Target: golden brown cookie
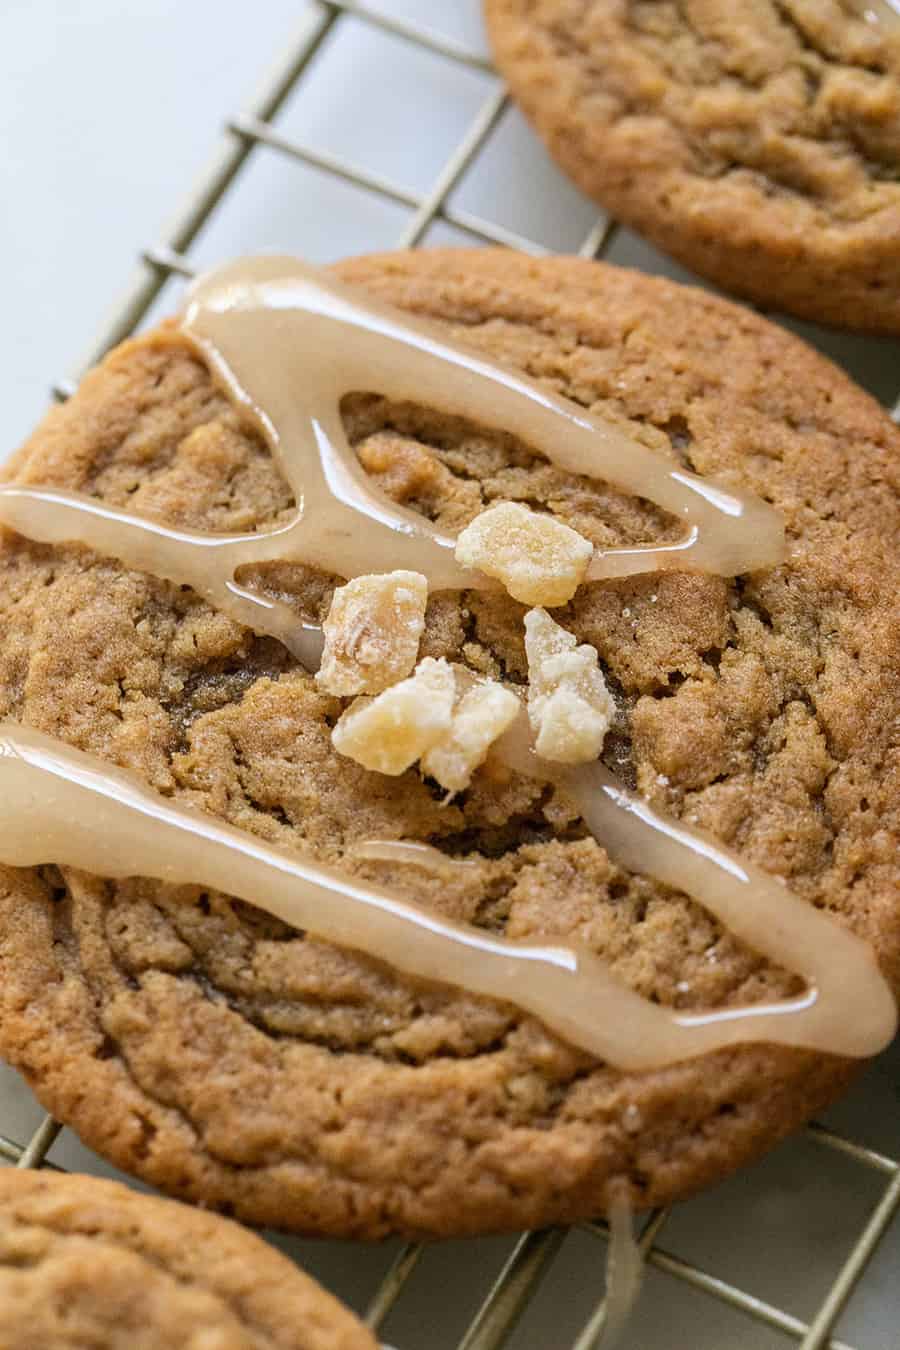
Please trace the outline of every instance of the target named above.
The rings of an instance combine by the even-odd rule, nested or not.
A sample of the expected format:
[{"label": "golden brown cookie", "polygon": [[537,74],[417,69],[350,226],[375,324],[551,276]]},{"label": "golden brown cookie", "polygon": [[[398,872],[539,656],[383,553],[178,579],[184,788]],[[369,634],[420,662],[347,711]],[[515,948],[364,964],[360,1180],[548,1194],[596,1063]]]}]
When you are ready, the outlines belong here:
[{"label": "golden brown cookie", "polygon": [[900,334],[900,12],[887,0],[688,0],[485,0],[489,31],[499,66],[516,98],[557,160],[583,190],[697,273],[765,306],[852,328]]},{"label": "golden brown cookie", "polygon": [[0,1350],[170,1350],[177,1345],[185,1350],[376,1350],[373,1338],[348,1311],[274,1248],[232,1222],[171,1201],[136,1194],[120,1184],[92,1177],[0,1169]]},{"label": "golden brown cookie", "polygon": [[[569,1047],[516,1009],[398,976],[376,961],[326,945],[221,894],[136,880],[114,883],[48,867],[0,872],[0,1051],[26,1075],[44,1104],[102,1154],[165,1190],[275,1226],[337,1234],[460,1233],[575,1220],[602,1211],[612,1186],[623,1185],[637,1206],[660,1203],[726,1174],[795,1127],[844,1088],[856,1066],[836,1057],[756,1044],[645,1074],[625,1074]],[[900,985],[898,591],[900,433],[873,401],[823,358],[762,318],[710,295],[600,264],[491,251],[438,251],[353,260],[338,273],[616,420],[671,461],[749,488],[773,503],[786,519],[790,559],[780,568],[734,579],[669,573],[587,585],[555,617],[597,649],[619,712],[603,757],[654,803],[708,830],[874,943],[886,975]],[[335,754],[329,735],[343,703],[321,692],[280,646],[213,612],[194,594],[78,548],[42,548],[6,532],[0,552],[0,712],[131,769],[158,790],[277,843],[388,883],[425,905],[493,932],[578,938],[605,956],[619,976],[644,995],[675,1008],[720,1008],[797,992],[797,977],[768,965],[684,895],[611,863],[560,791],[483,768],[454,803],[415,770],[387,779]],[[287,519],[290,495],[269,457],[172,326],[123,345],[37,431],[12,466],[20,481],[61,484],[179,526],[238,531]],[[520,499],[549,510],[598,544],[644,543],[678,535],[678,523],[647,502],[559,470],[513,437],[361,390],[343,408],[359,461],[388,494],[456,532],[494,499]],[[420,655],[449,658],[515,683],[524,681],[523,607],[493,591],[431,596]],[[439,870],[359,861],[353,846],[377,838],[425,840],[472,866]],[[295,564],[268,564],[255,579],[314,617],[326,610],[334,581]]]}]

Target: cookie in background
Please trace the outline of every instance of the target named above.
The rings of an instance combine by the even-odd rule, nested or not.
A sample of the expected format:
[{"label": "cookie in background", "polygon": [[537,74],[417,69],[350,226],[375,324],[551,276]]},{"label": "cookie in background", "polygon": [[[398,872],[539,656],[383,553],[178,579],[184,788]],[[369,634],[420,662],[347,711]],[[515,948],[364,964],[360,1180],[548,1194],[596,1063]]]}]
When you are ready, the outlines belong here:
[{"label": "cookie in background", "polygon": [[839,326],[889,334],[900,334],[900,6],[893,0],[719,0],[701,4],[642,3],[629,0],[484,0],[487,23],[496,61],[514,96],[559,164],[589,196],[699,275],[764,307]]}]

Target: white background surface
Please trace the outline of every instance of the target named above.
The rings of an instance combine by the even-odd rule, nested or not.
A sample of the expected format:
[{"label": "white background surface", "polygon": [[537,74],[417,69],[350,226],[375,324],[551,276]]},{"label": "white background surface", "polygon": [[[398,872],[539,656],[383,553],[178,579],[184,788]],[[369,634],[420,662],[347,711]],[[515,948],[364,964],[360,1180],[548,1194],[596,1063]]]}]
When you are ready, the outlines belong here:
[{"label": "white background surface", "polygon": [[237,107],[290,29],[297,6],[289,0],[265,0],[252,6],[209,0],[0,0],[0,258],[3,304],[3,392],[0,421],[4,451],[23,438],[44,407],[47,384],[76,359],[127,276],[138,245],[151,242],[206,155],[225,113]]},{"label": "white background surface", "polygon": [[[197,0],[0,0],[0,270],[3,303],[0,458],[21,440],[44,408],[49,384],[73,368],[124,283],[140,246],[154,243],[206,157],[225,117],[237,111],[289,34],[301,5],[282,0],[258,0],[253,6]],[[664,1232],[663,1246],[801,1317],[811,1317],[877,1196],[883,1180],[801,1137],[724,1186],[678,1209]],[[285,133],[366,164],[414,191],[426,190],[493,85],[490,76],[446,64],[344,19],[277,122]],[[409,216],[404,208],[377,200],[267,151],[258,153],[193,253],[201,263],[265,246],[292,249],[317,259],[394,244]],[[597,212],[560,179],[515,113],[508,115],[453,200],[562,251],[577,248]],[[453,1347],[511,1244],[498,1240],[440,1245],[427,1253],[384,1332],[402,1350],[448,1350]],[[653,1270],[622,1350],[757,1350],[789,1344],[786,1339]],[[575,1232],[511,1344],[515,1350],[561,1350],[570,1344],[602,1290],[603,1245]],[[900,1320],[900,1233],[896,1224],[838,1330],[861,1350],[896,1350]],[[837,1127],[888,1153],[900,1150],[900,1057],[894,1050],[830,1118]],[[395,1248],[288,1242],[334,1290],[360,1307],[371,1294]],[[807,325],[791,324],[836,356],[885,401],[900,389],[898,344],[820,333]],[[431,24],[474,47],[481,42],[476,0],[382,0],[381,10]],[[11,1072],[0,1069],[0,1132],[23,1139],[40,1116],[28,1092]],[[613,260],[682,275],[627,231],[616,237]],[[67,1131],[51,1156],[63,1165],[105,1171]],[[472,242],[444,225],[436,225],[427,242]],[[158,309],[174,301],[174,283]]]}]

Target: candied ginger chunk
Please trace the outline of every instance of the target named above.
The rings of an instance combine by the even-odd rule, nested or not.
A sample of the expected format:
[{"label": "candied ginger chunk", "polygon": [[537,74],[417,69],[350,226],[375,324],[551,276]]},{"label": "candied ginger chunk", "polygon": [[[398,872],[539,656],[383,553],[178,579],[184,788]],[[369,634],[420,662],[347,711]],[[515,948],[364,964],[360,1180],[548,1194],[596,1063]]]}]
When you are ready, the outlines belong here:
[{"label": "candied ginger chunk", "polygon": [[320,688],[334,695],[378,694],[408,675],[414,667],[423,630],[428,591],[427,578],[416,572],[398,570],[387,574],[358,576],[336,590],[323,628],[325,643],[321,664],[316,680]]},{"label": "candied ginger chunk", "polygon": [[587,644],[578,645],[576,637],[560,626],[541,608],[530,610],[525,617],[525,643],[529,674],[528,713],[535,736],[535,751],[545,759],[573,765],[592,760],[599,755],[614,712],[614,705],[599,667],[597,651]]},{"label": "candied ginger chunk", "polygon": [[464,694],[455,708],[449,731],[422,756],[420,768],[451,792],[458,792],[467,787],[475,770],[482,764],[493,742],[506,731],[519,712],[520,704],[515,694],[495,681],[486,681],[475,685]]},{"label": "candied ginger chunk", "polygon": [[354,760],[367,769],[394,776],[401,774],[450,730],[455,696],[455,679],[452,667],[443,659],[427,658],[420,662],[413,675],[373,697],[360,697],[343,713],[332,732],[332,743],[339,753]]},{"label": "candied ginger chunk", "polygon": [[509,502],[495,505],[480,514],[458,537],[454,556],[463,566],[477,568],[500,581],[513,598],[525,604],[554,606],[565,604],[573,595],[584,576],[593,551],[592,544],[577,532],[551,516],[533,511],[519,503]]}]

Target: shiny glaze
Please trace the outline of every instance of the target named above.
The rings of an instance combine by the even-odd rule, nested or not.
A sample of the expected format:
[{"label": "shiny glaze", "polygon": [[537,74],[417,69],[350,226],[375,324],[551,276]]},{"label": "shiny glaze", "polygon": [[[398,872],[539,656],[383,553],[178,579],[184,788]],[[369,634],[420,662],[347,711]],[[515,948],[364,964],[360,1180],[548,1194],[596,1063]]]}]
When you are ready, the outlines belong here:
[{"label": "shiny glaze", "polygon": [[315,670],[322,648],[318,626],[300,622],[291,607],[236,583],[238,568],[276,560],[302,562],[343,577],[404,568],[424,573],[431,589],[493,587],[484,575],[462,568],[454,559],[455,540],[416,513],[395,504],[373,485],[348,445],[339,410],[341,397],[354,390],[374,390],[395,400],[409,400],[515,433],[567,471],[604,479],[660,505],[685,522],[684,538],[669,544],[595,551],[587,579],[612,578],[661,569],[704,570],[731,575],[780,562],[784,552],[783,528],[777,512],[752,495],[681,470],[607,422],[453,341],[438,327],[380,305],[323,272],[292,259],[264,257],[233,264],[199,280],[190,290],[181,329],[239,409],[264,438],[295,495],[296,518],[278,530],[235,536],[174,529],[62,489],[0,484],[0,523],[44,544],[79,542],[135,568],[192,588],[236,621],[281,640],[304,665]]},{"label": "shiny glaze", "polygon": [[[39,733],[8,723],[0,726],[0,861],[17,867],[53,862],[112,877],[136,875],[221,889],[328,940],[368,953],[407,973],[516,1004],[573,1043],[625,1069],[644,1070],[756,1038],[855,1056],[872,1054],[889,1040],[896,1024],[895,1002],[867,944],[720,844],[659,812],[624,788],[599,763],[572,770],[555,769],[535,757],[524,712],[494,751],[512,770],[559,782],[574,797],[592,834],[621,863],[689,893],[754,949],[804,976],[807,988],[796,1000],[706,1012],[679,1012],[651,1004],[618,981],[600,958],[578,945],[508,940],[442,919],[385,890],[282,850],[151,791],[123,772]],[[448,339],[440,328],[393,311],[292,259],[264,258],[229,266],[196,283],[190,293],[181,328],[234,402],[265,438],[296,495],[296,516],[280,530],[234,537],[175,530],[54,488],[0,485],[0,522],[44,543],[80,542],[134,567],[194,589],[244,625],[279,638],[310,671],[318,666],[322,634],[284,605],[237,585],[235,571],[245,564],[294,559],[342,576],[407,567],[425,573],[432,589],[488,586],[489,582],[455,563],[453,539],[376,491],[355,458],[340,423],[339,400],[350,390],[375,390],[392,399],[408,399],[512,432],[570,472],[603,478],[672,512],[686,523],[685,537],[675,544],[595,551],[588,574],[594,580],[668,568],[696,568],[729,575],[779,563],[783,555],[783,528],[775,511],[751,495],[683,472],[613,426]],[[470,866],[414,840],[358,844],[351,856],[445,870]]]},{"label": "shiny glaze", "polygon": [[626,1070],[644,1070],[756,1038],[857,1056],[873,1054],[890,1040],[896,1024],[896,1004],[865,943],[714,843],[664,818],[602,773],[576,771],[566,780],[578,795],[591,827],[602,826],[611,853],[674,884],[691,883],[708,909],[724,917],[761,952],[794,965],[811,983],[801,999],[705,1014],[678,1012],[652,1004],[618,981],[601,959],[577,944],[504,939],[442,918],[379,887],[269,845],[202,812],[163,797],[120,770],[33,730],[0,723],[0,862],[17,867],[52,862],[108,877],[144,876],[173,884],[193,883],[239,897],[301,930],[381,959],[403,972],[511,1003],[537,1017],[566,1040]]}]

